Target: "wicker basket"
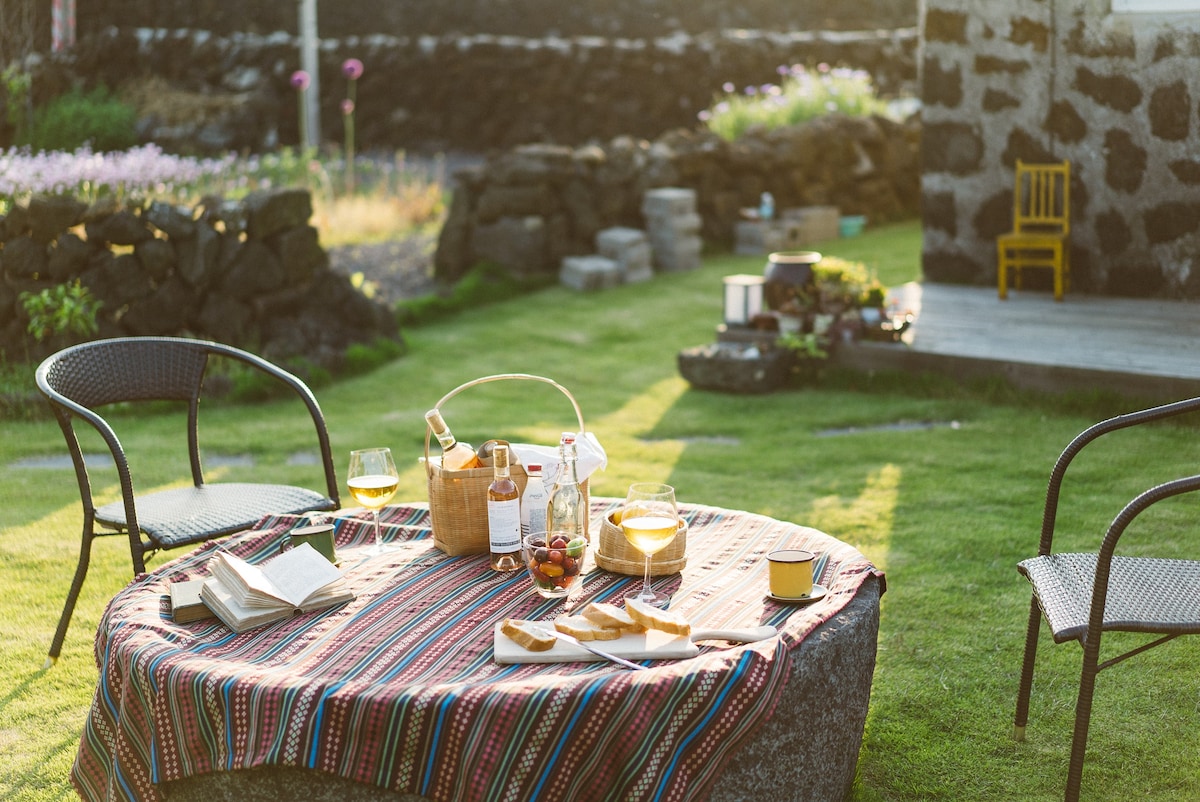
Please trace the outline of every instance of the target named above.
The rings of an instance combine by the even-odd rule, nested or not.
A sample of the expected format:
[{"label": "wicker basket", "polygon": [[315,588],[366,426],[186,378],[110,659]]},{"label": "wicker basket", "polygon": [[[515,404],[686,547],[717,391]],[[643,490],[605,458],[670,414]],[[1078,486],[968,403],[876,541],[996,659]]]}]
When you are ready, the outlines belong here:
[{"label": "wicker basket", "polygon": [[[595,563],[601,568],[616,573],[638,576],[643,576],[645,571],[645,557],[627,541],[619,525],[613,523],[611,513],[602,519],[598,548],[594,552]],[[686,566],[686,554],[687,522],[681,519],[677,536],[662,550],[651,557],[651,574],[656,576],[677,573]]]},{"label": "wicker basket", "polygon": [[[459,471],[447,471],[440,466],[440,459],[430,458],[431,430],[426,426],[424,463],[426,467],[433,540],[436,547],[451,556],[486,553],[490,550],[487,507],[487,490],[494,476],[493,468],[485,467]],[[527,374],[500,374],[480,378],[463,384],[446,394],[437,404],[438,409],[462,391],[480,384],[504,380],[527,380],[550,384],[565,395],[573,407],[580,433],[584,431],[583,416],[577,402],[567,389],[549,379]],[[522,495],[528,479],[524,466],[515,461],[510,467],[511,477]],[[587,479],[580,482],[586,504],[589,500]]]}]

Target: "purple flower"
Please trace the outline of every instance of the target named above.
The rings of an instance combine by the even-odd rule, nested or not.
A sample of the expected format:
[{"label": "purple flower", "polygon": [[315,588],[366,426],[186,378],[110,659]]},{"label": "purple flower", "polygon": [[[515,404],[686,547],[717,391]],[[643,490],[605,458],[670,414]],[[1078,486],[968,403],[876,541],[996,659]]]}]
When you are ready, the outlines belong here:
[{"label": "purple flower", "polygon": [[356,80],[362,76],[364,69],[363,63],[359,59],[351,58],[344,61],[342,65],[342,72],[345,77],[351,80]]},{"label": "purple flower", "polygon": [[354,101],[349,99],[344,99],[341,103],[341,110],[343,115],[348,116],[354,113],[355,107]]},{"label": "purple flower", "polygon": [[310,77],[306,71],[298,70],[293,73],[290,79],[291,86],[300,91],[306,90],[310,84]]},{"label": "purple flower", "polygon": [[723,91],[727,93],[733,93],[735,90],[735,85],[731,82],[725,82],[722,87]]}]

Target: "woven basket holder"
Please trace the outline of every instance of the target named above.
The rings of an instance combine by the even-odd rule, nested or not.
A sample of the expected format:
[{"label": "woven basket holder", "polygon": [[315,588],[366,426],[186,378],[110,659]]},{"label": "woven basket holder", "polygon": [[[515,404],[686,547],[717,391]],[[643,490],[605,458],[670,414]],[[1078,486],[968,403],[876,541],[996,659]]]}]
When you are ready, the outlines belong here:
[{"label": "woven basket holder", "polygon": [[[645,556],[628,543],[619,525],[612,523],[611,513],[602,519],[598,548],[594,552],[595,563],[601,568],[611,572],[636,576],[645,576]],[[677,535],[665,548],[652,556],[650,574],[657,576],[681,572],[686,565],[686,549],[687,523],[681,519]]]},{"label": "woven basket holder", "polygon": [[[493,467],[476,468],[463,471],[448,471],[430,459],[431,431],[426,425],[425,444],[425,462],[433,538],[435,546],[450,556],[486,553],[490,551],[487,508],[487,490],[494,477]],[[479,378],[463,384],[448,393],[438,401],[436,407],[440,410],[446,402],[465,390],[478,385],[505,380],[520,380],[540,382],[553,386],[565,395],[573,407],[580,433],[585,431],[582,413],[575,399],[567,389],[550,379],[528,374],[500,374]],[[517,462],[510,465],[510,475],[522,496],[528,480],[524,467]],[[589,503],[587,479],[580,482],[585,502]]]}]

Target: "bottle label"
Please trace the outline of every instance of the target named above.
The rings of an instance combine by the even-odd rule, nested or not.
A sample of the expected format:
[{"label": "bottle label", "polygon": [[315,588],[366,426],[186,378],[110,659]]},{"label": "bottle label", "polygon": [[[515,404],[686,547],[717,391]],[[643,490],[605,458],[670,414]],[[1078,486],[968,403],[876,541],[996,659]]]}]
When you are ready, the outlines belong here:
[{"label": "bottle label", "polygon": [[547,526],[547,512],[548,496],[541,476],[529,476],[526,489],[521,499],[521,532],[523,537],[532,533],[548,531]]},{"label": "bottle label", "polygon": [[520,550],[521,525],[520,502],[516,499],[505,501],[487,501],[490,549],[494,553],[512,553]]}]

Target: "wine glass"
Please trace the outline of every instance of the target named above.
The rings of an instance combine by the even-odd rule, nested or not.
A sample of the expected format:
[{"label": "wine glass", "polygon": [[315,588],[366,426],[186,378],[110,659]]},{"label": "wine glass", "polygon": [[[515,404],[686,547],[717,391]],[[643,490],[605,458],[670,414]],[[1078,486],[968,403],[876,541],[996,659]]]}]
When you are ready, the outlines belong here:
[{"label": "wine glass", "polygon": [[371,511],[374,524],[375,544],[371,550],[371,554],[378,554],[387,550],[381,539],[378,511],[392,499],[398,489],[398,472],[388,447],[355,450],[351,452],[348,474],[348,487],[350,492],[359,503]]},{"label": "wine glass", "polygon": [[645,555],[645,569],[643,587],[639,592],[628,597],[656,607],[666,608],[671,597],[654,590],[650,585],[652,555],[669,545],[676,535],[678,528],[678,514],[674,488],[666,484],[654,483],[634,483],[630,487],[622,509],[621,526],[625,538],[632,546]]}]

